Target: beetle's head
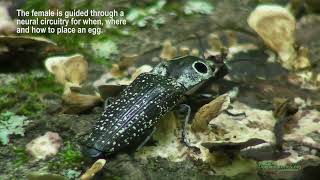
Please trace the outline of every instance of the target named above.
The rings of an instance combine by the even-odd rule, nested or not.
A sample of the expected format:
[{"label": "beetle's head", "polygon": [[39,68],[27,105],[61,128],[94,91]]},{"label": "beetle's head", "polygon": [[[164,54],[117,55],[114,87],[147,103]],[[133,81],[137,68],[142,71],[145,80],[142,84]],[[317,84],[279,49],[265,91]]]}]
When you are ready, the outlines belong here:
[{"label": "beetle's head", "polygon": [[218,75],[223,77],[226,73],[220,71],[224,64],[225,63],[219,63],[212,60],[205,60],[197,57],[191,56],[184,56],[161,63],[154,68],[152,72],[158,74],[172,78],[178,80],[176,81],[185,87],[187,91],[191,90],[212,78],[218,78],[217,75]]}]

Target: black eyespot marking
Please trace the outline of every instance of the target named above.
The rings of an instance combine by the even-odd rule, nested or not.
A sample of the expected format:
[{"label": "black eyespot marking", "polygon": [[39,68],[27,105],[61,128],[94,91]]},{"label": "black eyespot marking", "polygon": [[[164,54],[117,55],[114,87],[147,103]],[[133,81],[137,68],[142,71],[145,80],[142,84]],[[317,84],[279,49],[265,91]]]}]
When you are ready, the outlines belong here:
[{"label": "black eyespot marking", "polygon": [[208,68],[207,67],[204,63],[200,62],[196,62],[194,65],[195,70],[199,72],[204,74],[208,72]]}]

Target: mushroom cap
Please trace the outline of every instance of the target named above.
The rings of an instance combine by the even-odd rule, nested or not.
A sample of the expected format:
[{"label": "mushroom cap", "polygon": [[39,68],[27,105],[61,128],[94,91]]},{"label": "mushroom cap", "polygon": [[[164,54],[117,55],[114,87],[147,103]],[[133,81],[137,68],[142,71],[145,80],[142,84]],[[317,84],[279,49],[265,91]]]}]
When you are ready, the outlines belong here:
[{"label": "mushroom cap", "polygon": [[272,49],[278,53],[282,61],[286,61],[290,59],[295,53],[294,46],[295,40],[294,35],[296,27],[296,22],[294,16],[286,8],[276,5],[260,5],[251,13],[247,21],[250,27],[255,30],[268,46]]},{"label": "mushroom cap", "polygon": [[61,56],[51,57],[47,59],[46,58],[45,65],[46,69],[51,73],[55,75],[57,81],[62,84],[65,84],[66,82],[70,82],[78,86],[84,81],[86,80],[88,71],[88,64],[87,62],[81,54],[74,54],[76,55],[68,56]]}]

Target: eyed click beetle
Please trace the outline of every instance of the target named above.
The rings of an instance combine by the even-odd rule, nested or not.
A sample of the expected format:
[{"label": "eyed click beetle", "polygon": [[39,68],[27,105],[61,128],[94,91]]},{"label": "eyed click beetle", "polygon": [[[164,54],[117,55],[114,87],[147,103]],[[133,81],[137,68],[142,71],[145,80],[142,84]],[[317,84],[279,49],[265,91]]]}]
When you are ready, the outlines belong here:
[{"label": "eyed click beetle", "polygon": [[227,74],[227,66],[220,60],[226,57],[222,56],[218,59],[214,57],[216,61],[206,60],[192,56],[185,56],[159,63],[150,73],[144,73],[140,75],[116,97],[109,102],[100,118],[93,127],[85,143],[84,154],[92,158],[96,158],[105,155],[113,154],[126,149],[133,144],[140,144],[142,147],[152,135],[156,128],[155,125],[165,114],[181,104],[185,95],[192,93],[204,83],[210,79],[222,77]]}]

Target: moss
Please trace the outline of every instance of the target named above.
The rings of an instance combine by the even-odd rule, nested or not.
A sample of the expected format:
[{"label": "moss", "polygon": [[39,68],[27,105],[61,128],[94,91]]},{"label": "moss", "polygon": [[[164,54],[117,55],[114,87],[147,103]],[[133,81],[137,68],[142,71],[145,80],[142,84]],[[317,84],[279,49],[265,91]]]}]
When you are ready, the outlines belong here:
[{"label": "moss", "polygon": [[5,111],[8,107],[12,107],[13,106],[17,103],[17,99],[10,97],[9,98],[7,94],[3,95],[0,92],[0,111]]},{"label": "moss", "polygon": [[48,165],[49,170],[53,171],[62,172],[63,170],[75,168],[79,167],[79,165],[81,165],[84,160],[84,158],[81,153],[80,151],[75,145],[68,141],[67,143],[66,141],[66,145],[62,151],[58,153],[58,156],[54,159],[51,160]]},{"label": "moss", "polygon": [[13,150],[15,153],[14,165],[15,167],[19,167],[25,164],[29,161],[29,156],[24,147],[13,147]]},{"label": "moss", "polygon": [[45,105],[39,102],[39,97],[34,93],[33,93],[28,96],[27,100],[22,103],[17,110],[17,114],[19,114],[27,116],[36,116],[41,114],[45,109]]},{"label": "moss", "polygon": [[0,87],[0,111],[5,111],[7,110],[12,111],[20,115],[32,116],[36,116],[41,114],[45,110],[45,105],[41,101],[41,95],[47,93],[54,93],[61,94],[63,91],[63,86],[56,84],[53,76],[49,74],[42,71],[33,71],[28,74],[20,74],[16,75],[15,81],[5,86]]},{"label": "moss", "polygon": [[66,162],[71,164],[72,163],[78,163],[82,161],[82,155],[80,151],[76,150],[74,146],[69,142],[68,141],[65,149],[61,154],[61,156],[64,160]]},{"label": "moss", "polygon": [[21,75],[17,77],[17,83],[15,84],[19,90],[23,91],[27,91],[39,93],[46,93],[50,92],[57,93],[62,93],[63,91],[63,87],[55,83],[54,76],[48,73],[42,71],[38,71],[36,70],[34,71],[33,71],[29,74],[25,75]]}]

